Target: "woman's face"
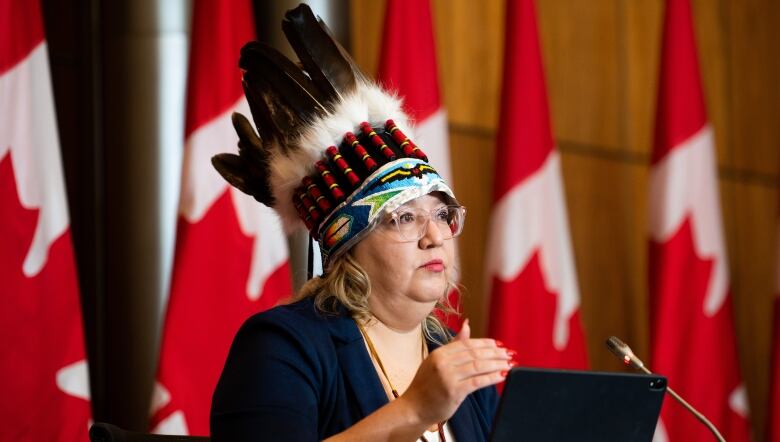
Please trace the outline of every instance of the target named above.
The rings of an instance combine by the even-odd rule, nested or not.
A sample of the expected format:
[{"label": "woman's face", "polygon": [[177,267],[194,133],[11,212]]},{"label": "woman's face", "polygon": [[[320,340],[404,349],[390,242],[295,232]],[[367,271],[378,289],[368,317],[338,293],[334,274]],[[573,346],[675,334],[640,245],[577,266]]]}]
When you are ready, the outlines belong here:
[{"label": "woman's face", "polygon": [[[356,245],[353,250],[354,257],[370,278],[372,289],[369,305],[373,308],[378,301],[383,304],[382,310],[394,310],[407,308],[409,301],[433,306],[437,300],[446,294],[448,275],[454,275],[454,240],[444,238],[449,236],[437,227],[435,217],[440,215],[442,209],[446,211],[446,204],[441,197],[430,194],[413,200],[396,210],[394,219],[389,217],[379,225],[365,238]],[[414,234],[403,237],[395,223],[407,223],[416,216],[419,221],[421,215],[433,217],[428,223],[423,236],[418,240],[408,241],[409,237],[414,238]]]}]

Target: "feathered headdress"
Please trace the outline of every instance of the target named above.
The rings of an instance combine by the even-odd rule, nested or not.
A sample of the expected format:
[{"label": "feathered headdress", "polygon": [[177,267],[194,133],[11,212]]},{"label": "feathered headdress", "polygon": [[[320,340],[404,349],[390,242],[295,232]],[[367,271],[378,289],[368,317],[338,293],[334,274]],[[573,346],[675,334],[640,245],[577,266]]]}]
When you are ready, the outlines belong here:
[{"label": "feathered headdress", "polygon": [[410,133],[409,119],[402,110],[401,100],[385,91],[365,77],[345,50],[331,35],[325,24],[314,16],[308,5],[302,4],[286,13],[282,25],[283,31],[300,60],[300,66],[269,46],[253,41],[242,47],[239,66],[243,71],[243,86],[259,136],[244,116],[237,113],[233,115],[233,124],[239,136],[239,155],[221,153],[212,158],[213,165],[230,184],[277,211],[288,231],[294,230],[301,220],[320,245],[324,265],[359,241],[384,214],[415,198],[436,191],[442,192],[454,201],[452,191],[428,162],[427,156],[406,136]]}]

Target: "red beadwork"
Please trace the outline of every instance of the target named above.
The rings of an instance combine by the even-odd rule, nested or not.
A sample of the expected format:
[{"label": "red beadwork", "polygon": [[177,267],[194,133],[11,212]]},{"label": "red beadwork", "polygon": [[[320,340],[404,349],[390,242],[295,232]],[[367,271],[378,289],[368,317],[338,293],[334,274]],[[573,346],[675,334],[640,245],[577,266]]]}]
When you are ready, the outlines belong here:
[{"label": "red beadwork", "polygon": [[398,143],[406,156],[418,158],[428,162],[427,155],[408,138],[395,124],[393,120],[387,120],[386,125],[386,130],[391,133],[392,137],[396,143]]},{"label": "red beadwork", "polygon": [[406,156],[411,157],[413,156],[413,147],[411,142],[400,129],[396,127],[392,119],[387,121],[386,128],[391,135],[395,142],[399,145]]},{"label": "red beadwork", "polygon": [[327,214],[331,209],[331,205],[329,201],[325,198],[320,188],[319,187],[310,176],[307,176],[302,179],[302,182],[307,192],[324,214]]},{"label": "red beadwork", "polygon": [[359,142],[355,136],[352,132],[348,132],[345,136],[345,140],[354,150],[357,156],[360,157],[369,172],[371,172],[377,168],[378,166],[374,159],[369,155],[365,149]]},{"label": "red beadwork", "polygon": [[359,144],[359,143],[355,135],[351,132],[347,132],[344,137],[345,142],[351,146],[353,147],[357,144]]},{"label": "red beadwork", "polygon": [[388,161],[392,161],[396,159],[396,156],[390,148],[386,145],[382,139],[367,122],[363,122],[360,126],[362,133],[366,136],[371,139],[372,143],[376,146],[385,157]]},{"label": "red beadwork", "polygon": [[315,167],[320,174],[331,195],[335,201],[339,202],[345,198],[344,194],[332,173],[326,164],[322,161],[318,161],[315,165]]},{"label": "red beadwork", "polygon": [[303,205],[300,199],[298,191],[296,191],[292,198],[294,206],[298,212],[299,216],[304,222],[308,230],[312,230],[313,225],[312,218],[306,210]]},{"label": "red beadwork", "polygon": [[311,216],[313,223],[317,223],[322,218],[322,214],[317,208],[312,200],[309,196],[305,191],[305,189],[300,189],[299,187],[300,191],[299,196],[302,203],[305,209]]},{"label": "red beadwork", "polygon": [[327,154],[332,163],[334,163],[345,176],[352,186],[356,186],[360,182],[359,178],[349,166],[349,165],[343,157],[335,146],[330,146],[326,151]]}]

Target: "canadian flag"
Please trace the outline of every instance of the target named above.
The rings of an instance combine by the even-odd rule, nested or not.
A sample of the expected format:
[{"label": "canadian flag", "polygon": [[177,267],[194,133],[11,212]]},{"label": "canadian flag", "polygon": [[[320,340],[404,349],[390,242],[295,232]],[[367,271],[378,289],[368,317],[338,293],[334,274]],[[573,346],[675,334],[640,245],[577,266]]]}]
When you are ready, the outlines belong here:
[{"label": "canadian flag", "polygon": [[[415,143],[421,147],[442,177],[449,183],[453,184],[451,169],[446,111],[441,102],[437,68],[435,41],[429,0],[388,0],[386,6],[382,47],[378,71],[377,80],[387,88],[398,93],[404,100],[404,108],[415,123]],[[447,325],[454,330],[459,330],[462,321],[457,316],[451,315],[446,317]],[[452,306],[459,309],[458,291],[454,290],[449,297]]]},{"label": "canadian flag", "polygon": [[185,133],[186,138],[176,246],[170,296],[165,320],[157,380],[152,400],[152,430],[159,433],[208,435],[211,397],[235,332],[251,314],[272,307],[291,295],[286,239],[280,221],[272,210],[230,186],[213,168],[210,159],[215,154],[228,151],[237,153],[237,137],[231,123],[231,114],[237,111],[249,116],[250,112],[241,87],[241,73],[237,65],[242,44],[255,39],[251,2],[198,0],[193,3]]},{"label": "canadian flag", "polygon": [[[728,441],[747,441],[749,437],[748,404],[738,365],[730,295],[728,265],[722,227],[713,131],[707,120],[700,78],[691,12],[689,0],[667,0],[666,6],[661,58],[655,140],[650,174],[649,217],[650,249],[649,290],[651,313],[651,365],[654,371],[668,377],[670,385],[683,397],[712,421]],[[710,441],[712,437],[708,430],[677,403],[667,400],[662,409],[662,418],[656,435],[658,440]]]},{"label": "canadian flag", "polygon": [[559,154],[555,149],[549,118],[546,88],[533,0],[507,1],[503,98],[495,161],[494,205],[487,249],[486,270],[491,298],[488,332],[490,336],[502,340],[508,346],[518,351],[518,360],[522,365],[567,368],[587,368],[586,346],[579,314],[580,299],[568,225]]},{"label": "canadian flag", "polygon": [[767,440],[774,442],[780,442],[780,223],[778,223],[778,247],[777,264],[778,268],[773,313],[773,329],[771,374],[769,398]]},{"label": "canadian flag", "polygon": [[88,369],[85,354],[81,307],[69,226],[69,220],[47,50],[39,1],[0,0],[0,100],[0,293],[3,302],[0,311],[0,381],[0,441],[87,441],[90,416]]}]

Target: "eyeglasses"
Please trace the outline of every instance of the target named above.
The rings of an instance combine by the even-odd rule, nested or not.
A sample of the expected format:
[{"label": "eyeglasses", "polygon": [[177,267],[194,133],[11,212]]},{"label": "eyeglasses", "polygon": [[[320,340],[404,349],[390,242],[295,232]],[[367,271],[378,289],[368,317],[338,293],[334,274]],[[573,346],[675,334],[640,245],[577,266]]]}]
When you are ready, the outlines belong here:
[{"label": "eyeglasses", "polygon": [[391,213],[383,225],[391,232],[397,232],[399,241],[406,242],[418,241],[425,236],[430,222],[437,228],[443,239],[450,239],[461,234],[465,219],[466,210],[463,206],[450,205],[441,206],[429,211],[422,208],[402,207]]}]

